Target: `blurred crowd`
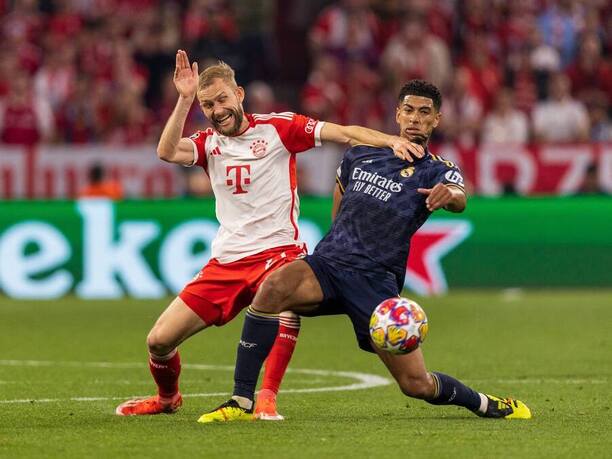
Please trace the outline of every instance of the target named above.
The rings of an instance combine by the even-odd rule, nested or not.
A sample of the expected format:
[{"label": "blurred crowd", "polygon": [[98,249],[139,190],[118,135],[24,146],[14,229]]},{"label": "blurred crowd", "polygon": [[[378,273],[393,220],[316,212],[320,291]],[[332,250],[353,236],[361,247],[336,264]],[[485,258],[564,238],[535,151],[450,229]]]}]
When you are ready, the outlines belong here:
[{"label": "blurred crowd", "polygon": [[[335,2],[310,0],[191,0],[177,1],[133,0],[0,0],[0,142],[5,144],[86,143],[133,144],[155,142],[177,99],[172,79],[176,49],[185,49],[200,62],[200,69],[220,58],[236,68],[239,83],[247,88],[247,111],[256,112],[295,110],[323,119],[345,124],[359,124],[395,133],[394,109],[399,88],[409,79],[420,78],[434,82],[443,92],[443,120],[435,139],[466,144],[499,143],[612,141],[612,2],[605,0],[341,0]],[[206,122],[195,104],[185,131],[201,128]]]}]

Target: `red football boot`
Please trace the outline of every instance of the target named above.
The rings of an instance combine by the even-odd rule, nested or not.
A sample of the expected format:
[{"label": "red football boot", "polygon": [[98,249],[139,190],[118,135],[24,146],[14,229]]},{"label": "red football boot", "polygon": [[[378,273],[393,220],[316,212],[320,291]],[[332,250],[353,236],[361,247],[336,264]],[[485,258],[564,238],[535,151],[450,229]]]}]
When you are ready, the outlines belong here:
[{"label": "red football boot", "polygon": [[182,404],[182,397],[180,393],[177,393],[170,402],[161,401],[159,395],[156,395],[148,398],[140,399],[135,399],[129,400],[121,404],[116,408],[115,412],[117,415],[124,416],[141,415],[170,414],[176,412]]}]

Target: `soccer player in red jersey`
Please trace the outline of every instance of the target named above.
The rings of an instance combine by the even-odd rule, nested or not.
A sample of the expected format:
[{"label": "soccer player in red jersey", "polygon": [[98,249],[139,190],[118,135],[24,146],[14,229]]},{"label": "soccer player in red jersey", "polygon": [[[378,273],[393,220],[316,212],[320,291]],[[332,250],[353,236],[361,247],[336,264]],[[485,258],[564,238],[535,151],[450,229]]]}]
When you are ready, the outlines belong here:
[{"label": "soccer player in red jersey", "polygon": [[[178,384],[181,365],[177,347],[188,338],[211,325],[224,325],[250,304],[259,286],[270,273],[290,262],[306,255],[304,244],[300,242],[297,221],[299,210],[296,173],[296,154],[320,145],[323,140],[341,143],[363,143],[392,148],[398,156],[411,161],[424,155],[423,148],[403,138],[356,126],[342,126],[317,120],[294,113],[246,114],[243,109],[244,89],[236,84],[233,69],[223,62],[206,69],[199,75],[197,62],[190,64],[186,52],[180,49],[176,55],[174,83],[179,94],[178,101],[163,130],[157,151],[161,160],[189,167],[198,165],[209,175],[216,200],[216,213],[221,227],[212,245],[212,258],[161,315],[147,337],[150,370],[158,387],[158,394],[149,398],[130,400],[118,406],[115,412],[119,415],[145,415],[174,412],[183,404]],[[255,415],[262,419],[283,419],[276,411],[276,393],[294,349],[299,329],[299,318],[291,313],[280,318],[279,332],[267,362],[262,389],[255,408]],[[202,110],[214,127],[198,131],[188,138],[181,137],[187,115],[196,96]],[[236,410],[225,410],[229,418],[253,419],[252,400],[236,396]]]}]

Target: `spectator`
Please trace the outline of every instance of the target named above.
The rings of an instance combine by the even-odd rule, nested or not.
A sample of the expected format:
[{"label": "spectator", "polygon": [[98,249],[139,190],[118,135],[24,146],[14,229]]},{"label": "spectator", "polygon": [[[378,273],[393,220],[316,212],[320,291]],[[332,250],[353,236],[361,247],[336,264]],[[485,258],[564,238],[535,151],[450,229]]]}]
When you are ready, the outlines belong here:
[{"label": "spectator", "polygon": [[382,88],[382,82],[378,73],[371,69],[362,61],[354,59],[348,65],[345,77],[346,93],[348,96],[346,99],[346,112],[345,123],[367,126],[374,129],[380,130],[384,130],[385,122],[385,118],[389,112],[381,99],[380,95]]},{"label": "spectator", "polygon": [[88,172],[88,183],[79,193],[79,198],[105,198],[117,201],[123,199],[123,190],[121,185],[118,181],[110,179],[106,176],[106,171],[103,165],[99,163],[95,163]]},{"label": "spectator", "polygon": [[504,88],[498,92],[495,102],[494,109],[485,117],[482,130],[481,141],[483,143],[526,144],[529,139],[529,125],[528,120],[525,114],[514,107],[514,98],[511,88]]},{"label": "spectator", "polygon": [[562,66],[566,67],[574,57],[576,50],[577,36],[581,17],[574,10],[574,0],[551,0],[548,6],[538,18],[538,27],[545,43],[556,48],[560,52]]},{"label": "spectator", "polygon": [[76,52],[76,49],[73,43],[65,43],[59,50],[49,50],[45,55],[43,64],[39,69],[34,78],[34,89],[37,97],[46,97],[55,113],[63,103],[64,104],[70,93],[73,89],[75,82],[77,70],[74,64]]},{"label": "spectator", "polygon": [[561,68],[561,58],[556,48],[545,43],[542,38],[540,31],[537,27],[533,27],[530,32],[529,37],[530,59],[531,67],[535,73],[544,74],[557,73]]},{"label": "spectator", "polygon": [[108,142],[118,144],[128,145],[149,143],[154,142],[158,134],[151,129],[155,125],[153,116],[149,109],[143,104],[139,98],[137,93],[127,90],[122,92],[118,97],[114,107],[114,126],[109,135]]},{"label": "spectator", "polygon": [[474,92],[470,74],[465,68],[460,68],[456,71],[451,92],[445,99],[442,108],[442,122],[440,127],[444,134],[446,140],[455,141],[465,146],[471,147],[478,141],[479,130],[484,113],[484,109],[480,100]]},{"label": "spectator", "polygon": [[398,92],[400,87],[409,79],[424,79],[432,82],[443,90],[448,86],[451,76],[451,64],[449,51],[445,43],[439,38],[431,34],[427,31],[425,18],[421,15],[411,14],[404,20],[398,33],[391,38],[382,55],[382,66],[386,73],[390,76],[393,86],[392,92]]},{"label": "spectator", "polygon": [[302,91],[302,107],[305,113],[319,119],[325,119],[332,122],[344,123],[346,100],[346,94],[343,85],[340,70],[340,63],[338,59],[330,54],[320,54],[313,65],[313,69]]},{"label": "spectator", "polygon": [[571,81],[573,92],[577,97],[583,100],[591,99],[593,94],[600,96],[602,92],[608,104],[612,104],[612,65],[602,57],[601,44],[597,35],[592,33],[582,37],[580,48],[580,52],[576,61],[567,69],[567,73]]},{"label": "spectator", "polygon": [[362,60],[374,65],[379,54],[380,25],[379,20],[369,7],[367,0],[341,0],[324,10],[319,16],[311,29],[309,37],[314,56],[323,53],[331,53],[341,60],[354,59]]},{"label": "spectator", "polygon": [[7,97],[0,105],[0,143],[29,146],[50,140],[53,133],[54,120],[52,110],[44,97],[34,97],[31,78],[25,73],[19,72],[13,77]]},{"label": "spectator", "polygon": [[479,100],[484,109],[488,110],[492,105],[494,97],[502,83],[502,78],[499,65],[491,56],[489,50],[487,40],[487,35],[479,34],[471,34],[466,41],[465,55],[461,60],[459,68],[464,69],[469,73],[471,89],[473,93]]},{"label": "spectator", "polygon": [[247,111],[250,113],[261,113],[282,112],[290,110],[287,106],[277,101],[272,87],[268,84],[262,81],[255,81],[250,83],[246,89],[248,96],[245,101]]},{"label": "spectator", "polygon": [[536,139],[545,142],[576,142],[589,140],[589,119],[584,105],[571,97],[569,79],[565,74],[559,73],[553,76],[550,82],[548,99],[537,104],[533,113],[533,128]]},{"label": "spectator", "polygon": [[598,97],[595,95],[588,105],[588,110],[591,130],[590,131],[590,140],[594,142],[608,142],[612,141],[612,121],[609,116],[607,110],[609,106],[606,102],[605,97]]},{"label": "spectator", "polygon": [[101,126],[99,123],[95,105],[91,102],[92,88],[90,81],[86,78],[78,80],[68,95],[67,99],[63,103],[58,109],[56,113],[56,140],[61,143],[66,143],[81,144],[96,141],[100,136],[99,130]]},{"label": "spectator", "polygon": [[[128,143],[153,141],[175,103],[169,72],[177,47],[187,46],[197,53],[202,69],[208,59],[224,59],[238,69],[245,85],[252,81],[265,81],[293,101],[287,108],[270,97],[270,88],[256,82],[250,92],[249,111],[294,111],[301,93],[302,110],[320,118],[387,128],[394,126],[380,106],[393,102],[392,93],[409,78],[418,77],[434,81],[445,93],[444,118],[439,134],[466,145],[488,140],[491,129],[500,138],[499,124],[482,124],[499,116],[497,93],[503,85],[512,90],[512,106],[530,116],[537,101],[547,99],[550,76],[564,70],[572,81],[573,95],[587,105],[592,125],[590,139],[606,140],[612,100],[612,27],[612,10],[605,0],[473,0],[436,2],[432,0],[294,0],[283,2],[264,0],[255,8],[250,0],[188,0],[180,2],[149,0],[102,1],[72,0],[0,2],[0,37],[4,41],[0,51],[0,105],[4,114],[10,87],[19,85],[15,71],[34,77],[35,100],[27,127],[29,142],[52,139],[48,126],[55,127],[54,141],[70,143],[101,142]],[[185,128],[189,131],[206,125],[196,103]],[[303,53],[308,40],[313,50],[312,63]],[[22,118],[12,111],[8,123]],[[46,99],[54,113],[44,109]],[[282,67],[275,58],[283,54]],[[574,140],[584,136],[572,134]]]},{"label": "spectator", "polygon": [[543,94],[545,91],[545,79],[543,82],[543,77],[547,78],[547,74],[535,72],[531,64],[530,51],[527,47],[523,47],[510,53],[506,62],[505,77],[505,84],[513,90],[515,103],[516,108],[528,114],[531,112],[537,101],[540,90],[541,85]]}]

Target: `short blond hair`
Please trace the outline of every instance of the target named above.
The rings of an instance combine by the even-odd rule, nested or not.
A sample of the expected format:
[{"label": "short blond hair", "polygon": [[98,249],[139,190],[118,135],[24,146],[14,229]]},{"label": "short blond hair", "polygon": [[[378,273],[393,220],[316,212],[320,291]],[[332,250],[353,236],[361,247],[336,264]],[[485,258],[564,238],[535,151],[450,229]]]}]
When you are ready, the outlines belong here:
[{"label": "short blond hair", "polygon": [[218,63],[210,66],[201,72],[199,76],[198,91],[199,92],[212,84],[214,79],[220,79],[228,83],[234,87],[238,87],[235,78],[235,73],[231,66],[222,61],[218,61]]}]

